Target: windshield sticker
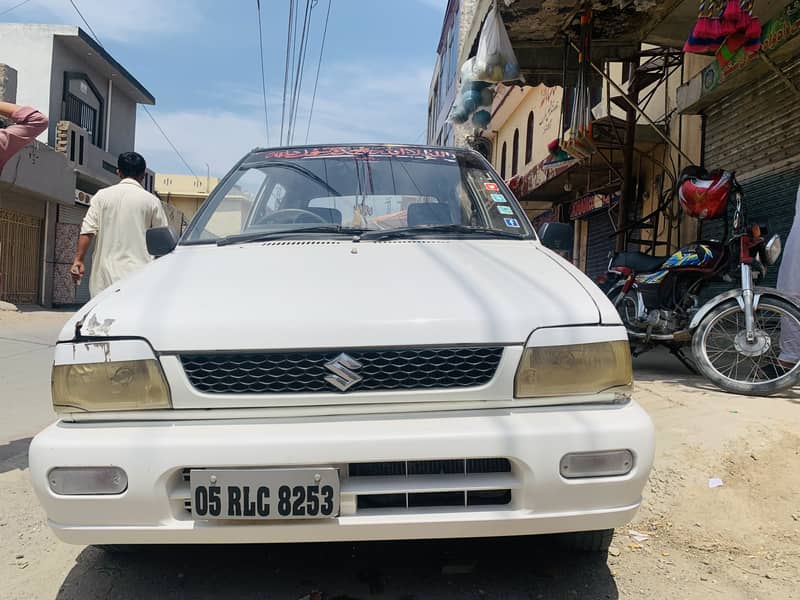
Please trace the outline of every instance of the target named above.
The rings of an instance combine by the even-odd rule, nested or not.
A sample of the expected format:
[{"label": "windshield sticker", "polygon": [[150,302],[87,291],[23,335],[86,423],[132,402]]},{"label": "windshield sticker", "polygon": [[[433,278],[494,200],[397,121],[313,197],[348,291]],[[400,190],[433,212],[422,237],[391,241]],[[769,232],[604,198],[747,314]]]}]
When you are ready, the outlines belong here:
[{"label": "windshield sticker", "polygon": [[498,205],[497,208],[498,212],[502,214],[509,215],[513,215],[513,211],[509,206],[505,205]]},{"label": "windshield sticker", "polygon": [[452,152],[443,149],[419,147],[387,145],[383,146],[331,146],[296,148],[266,151],[262,158],[271,159],[293,159],[339,157],[360,157],[364,158],[383,157],[394,157],[415,158],[425,160],[435,160],[452,162],[456,160],[456,155]]},{"label": "windshield sticker", "polygon": [[508,201],[504,195],[498,193],[494,193],[490,196],[494,202],[499,203],[505,203]]},{"label": "windshield sticker", "polygon": [[513,218],[505,218],[504,221],[505,225],[510,228],[520,228],[520,224],[518,220]]},{"label": "windshield sticker", "polygon": [[485,182],[484,185],[486,190],[495,192],[499,191],[499,187],[498,184],[491,182]]}]

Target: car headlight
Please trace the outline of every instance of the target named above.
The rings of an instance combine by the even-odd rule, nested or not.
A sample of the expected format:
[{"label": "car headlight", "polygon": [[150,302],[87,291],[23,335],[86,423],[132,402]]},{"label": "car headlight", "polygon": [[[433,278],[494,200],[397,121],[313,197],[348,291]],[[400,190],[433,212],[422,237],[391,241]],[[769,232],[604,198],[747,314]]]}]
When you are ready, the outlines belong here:
[{"label": "car headlight", "polygon": [[81,412],[138,410],[171,408],[169,389],[159,363],[149,345],[144,340],[109,340],[111,341],[61,344],[56,345],[55,360],[52,375],[52,396],[54,408],[59,412]]},{"label": "car headlight", "polygon": [[766,244],[764,248],[764,252],[765,262],[770,266],[775,264],[779,258],[782,252],[782,243],[779,235],[775,233]]},{"label": "car headlight", "polygon": [[632,385],[632,368],[629,344],[627,340],[606,341],[550,346],[529,347],[525,349],[516,374],[515,383],[515,397],[523,398],[582,395],[599,393],[617,387]]}]

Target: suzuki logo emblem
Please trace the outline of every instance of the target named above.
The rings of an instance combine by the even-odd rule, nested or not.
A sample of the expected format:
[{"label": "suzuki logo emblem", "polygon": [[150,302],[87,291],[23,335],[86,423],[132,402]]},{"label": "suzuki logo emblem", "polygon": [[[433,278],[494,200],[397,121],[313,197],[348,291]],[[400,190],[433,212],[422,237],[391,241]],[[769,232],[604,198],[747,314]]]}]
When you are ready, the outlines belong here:
[{"label": "suzuki logo emblem", "polygon": [[325,368],[334,373],[325,377],[325,381],[343,392],[344,392],[364,379],[354,371],[363,367],[360,363],[345,353],[341,353],[336,358],[325,364]]}]

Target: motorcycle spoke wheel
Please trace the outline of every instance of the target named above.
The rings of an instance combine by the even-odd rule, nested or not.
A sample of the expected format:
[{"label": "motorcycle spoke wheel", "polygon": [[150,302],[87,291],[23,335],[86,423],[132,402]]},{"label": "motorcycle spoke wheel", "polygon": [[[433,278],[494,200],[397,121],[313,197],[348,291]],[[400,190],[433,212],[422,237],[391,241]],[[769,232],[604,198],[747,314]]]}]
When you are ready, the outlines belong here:
[{"label": "motorcycle spoke wheel", "polygon": [[699,370],[719,387],[735,393],[751,395],[769,395],[793,386],[800,380],[800,364],[787,366],[779,360],[781,331],[788,326],[800,331],[800,309],[782,300],[771,298],[763,298],[754,314],[755,338],[749,341],[746,336],[744,313],[737,301],[729,302],[714,309],[699,326],[693,338],[693,349]]}]

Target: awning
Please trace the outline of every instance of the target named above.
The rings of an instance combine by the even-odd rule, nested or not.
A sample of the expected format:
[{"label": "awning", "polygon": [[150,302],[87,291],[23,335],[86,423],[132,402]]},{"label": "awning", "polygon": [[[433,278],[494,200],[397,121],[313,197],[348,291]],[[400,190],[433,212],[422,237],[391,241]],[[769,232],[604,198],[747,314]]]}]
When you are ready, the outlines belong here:
[{"label": "awning", "polygon": [[[697,18],[698,0],[596,0],[592,3],[594,17],[592,47],[592,61],[599,66],[608,61],[620,61],[633,58],[638,54],[641,42],[676,48],[682,47]],[[526,85],[562,85],[564,56],[564,31],[569,34],[573,42],[577,40],[579,15],[586,2],[582,0],[505,0],[497,3],[519,62]],[[475,53],[482,24],[494,0],[478,0],[475,15],[460,56],[459,65]],[[755,5],[755,12],[764,22],[782,10],[789,3],[784,0],[759,0]],[[568,56],[567,84],[574,82],[577,71],[577,54],[570,49]]]}]

